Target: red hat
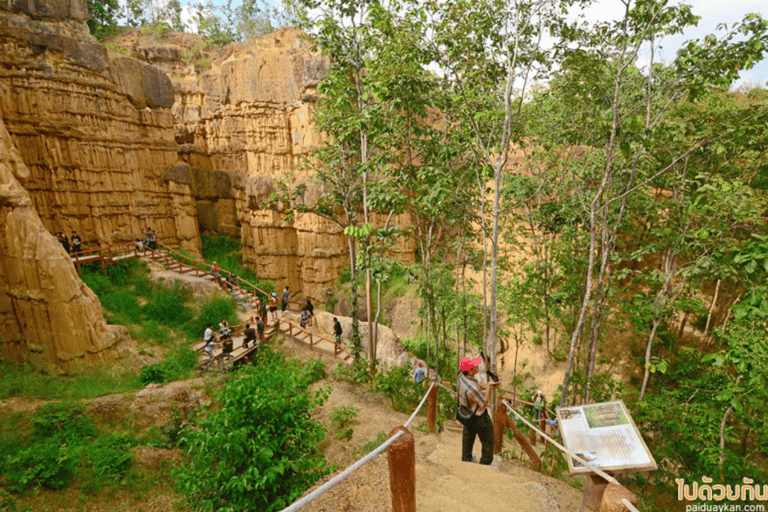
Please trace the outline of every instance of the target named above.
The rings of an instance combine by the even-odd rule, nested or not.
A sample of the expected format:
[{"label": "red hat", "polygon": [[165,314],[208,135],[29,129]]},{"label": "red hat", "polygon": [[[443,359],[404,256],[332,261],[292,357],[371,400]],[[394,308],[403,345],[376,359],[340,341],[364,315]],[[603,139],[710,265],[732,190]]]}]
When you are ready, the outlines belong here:
[{"label": "red hat", "polygon": [[482,358],[479,356],[473,359],[468,357],[461,359],[460,363],[460,367],[461,371],[469,371],[474,367],[480,365],[482,362]]},{"label": "red hat", "polygon": [[422,366],[423,363],[420,361],[418,362],[418,366]]}]

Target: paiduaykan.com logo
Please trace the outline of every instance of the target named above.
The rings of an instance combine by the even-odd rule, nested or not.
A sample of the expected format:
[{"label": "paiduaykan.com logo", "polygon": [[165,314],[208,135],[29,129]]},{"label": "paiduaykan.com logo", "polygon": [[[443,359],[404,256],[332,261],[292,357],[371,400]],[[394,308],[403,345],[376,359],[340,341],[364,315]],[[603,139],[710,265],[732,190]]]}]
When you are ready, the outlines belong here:
[{"label": "paiduaykan.com logo", "polygon": [[[741,484],[729,485],[718,484],[712,485],[713,481],[710,477],[704,476],[701,484],[693,482],[689,485],[682,479],[675,479],[678,491],[678,500],[692,501],[719,502],[724,500],[733,501],[745,501],[749,502],[760,501],[768,501],[768,484],[755,484],[752,479],[744,477]],[[761,504],[755,505],[749,505],[718,503],[686,504],[686,512],[765,512],[765,505]]]}]

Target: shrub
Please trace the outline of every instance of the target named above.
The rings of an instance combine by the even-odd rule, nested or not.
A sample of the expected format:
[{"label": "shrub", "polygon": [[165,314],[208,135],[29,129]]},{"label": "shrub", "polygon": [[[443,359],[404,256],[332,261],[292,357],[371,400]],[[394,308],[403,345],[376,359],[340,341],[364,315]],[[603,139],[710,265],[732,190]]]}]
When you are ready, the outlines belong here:
[{"label": "shrub", "polygon": [[33,433],[38,439],[53,440],[68,444],[88,438],[94,435],[95,429],[93,422],[83,413],[83,406],[79,404],[55,403],[43,405],[37,409],[32,419]]},{"label": "shrub", "polygon": [[167,366],[163,363],[156,363],[142,367],[140,375],[141,382],[145,385],[151,383],[164,383],[167,376]]},{"label": "shrub", "polygon": [[205,298],[201,301],[199,311],[187,332],[191,339],[202,339],[203,333],[209,323],[215,326],[225,317],[231,326],[239,323],[237,315],[237,304],[233,296],[229,295],[216,295]]},{"label": "shrub", "polygon": [[62,444],[51,442],[36,443],[20,450],[8,458],[5,468],[5,475],[9,490],[13,492],[19,492],[32,485],[40,485],[55,490],[61,489],[67,485],[73,477],[76,461],[71,457],[69,448],[66,444]]},{"label": "shrub", "polygon": [[329,416],[332,428],[337,431],[336,438],[339,439],[351,440],[353,433],[351,425],[357,417],[359,410],[357,407],[351,406],[342,406],[338,407],[334,407]]},{"label": "shrub", "polygon": [[310,384],[320,381],[326,377],[326,368],[321,359],[314,359],[304,363],[302,370],[302,375],[307,378],[307,379]]},{"label": "shrub", "polygon": [[317,449],[324,436],[324,428],[311,418],[310,412],[327,398],[327,389],[312,393],[306,387],[310,384],[296,363],[287,363],[280,355],[265,350],[257,356],[256,366],[243,366],[217,397],[222,408],[199,421],[195,429],[184,429],[182,443],[187,449],[190,461],[174,472],[178,490],[186,495],[194,509],[260,510],[268,512],[282,509],[297,498],[328,471]]},{"label": "shrub", "polygon": [[346,382],[352,385],[365,384],[371,381],[367,366],[367,359],[361,358],[350,365],[340,362],[336,366],[332,371],[332,375],[335,379]]},{"label": "shrub", "polygon": [[100,437],[94,441],[84,453],[96,481],[111,481],[122,477],[129,469],[133,459],[129,450],[136,444],[135,440],[126,433],[114,433]]},{"label": "shrub", "polygon": [[380,392],[390,399],[393,408],[399,411],[404,412],[412,411],[428,388],[422,386],[414,382],[412,377],[410,368],[406,366],[397,366],[387,370],[380,372],[377,379],[377,384],[376,391]]},{"label": "shrub", "polygon": [[374,450],[375,449],[387,440],[387,434],[384,432],[378,432],[376,439],[372,440],[368,442],[356,449],[354,453],[358,455],[364,455]]}]

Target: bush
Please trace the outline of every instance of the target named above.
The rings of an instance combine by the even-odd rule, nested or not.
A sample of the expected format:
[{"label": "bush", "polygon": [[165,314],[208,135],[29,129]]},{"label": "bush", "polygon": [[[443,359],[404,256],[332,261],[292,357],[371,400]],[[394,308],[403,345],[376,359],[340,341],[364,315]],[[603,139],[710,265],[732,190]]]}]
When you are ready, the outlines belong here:
[{"label": "bush", "polygon": [[69,447],[65,444],[59,444],[52,441],[48,442],[38,443],[20,450],[8,458],[5,469],[5,475],[9,490],[13,492],[19,492],[32,485],[40,485],[55,490],[62,489],[72,480],[76,462],[71,456]]},{"label": "bush", "polygon": [[129,450],[136,444],[135,440],[125,433],[114,433],[96,439],[85,452],[86,459],[94,476],[94,480],[104,482],[116,480],[123,476],[130,468],[133,458]]},{"label": "bush", "polygon": [[337,380],[344,381],[351,385],[366,384],[371,381],[367,366],[367,359],[361,358],[350,365],[340,362],[336,366],[332,371],[332,376]]},{"label": "bush", "polygon": [[165,363],[157,363],[142,367],[140,377],[142,384],[146,385],[150,383],[160,383],[165,382],[167,375],[167,369]]},{"label": "bush", "polygon": [[82,404],[53,403],[42,406],[37,409],[32,419],[33,433],[37,438],[48,440],[55,440],[65,444],[70,444],[94,436],[95,428],[92,421],[84,414]]},{"label": "bush", "polygon": [[326,377],[326,368],[321,359],[314,359],[304,363],[302,370],[302,375],[307,379],[310,384],[320,381]]},{"label": "bush", "polygon": [[190,324],[191,328],[187,329],[187,333],[191,339],[195,340],[202,339],[203,334],[208,324],[212,324],[216,327],[222,318],[226,318],[230,325],[235,325],[239,323],[237,315],[237,304],[233,296],[229,295],[217,295],[205,298],[200,303],[200,309],[194,321]]},{"label": "bush", "polygon": [[4,477],[7,489],[13,492],[19,492],[31,486],[41,486],[56,490],[66,487],[78,472],[84,487],[98,487],[115,480],[126,472],[130,466],[131,456],[129,450],[135,443],[131,437],[124,434],[99,435],[91,418],[84,413],[82,405],[66,403],[55,403],[38,407],[31,419],[32,428],[20,431],[16,420],[3,429],[17,427],[15,431],[2,431],[5,442],[0,443],[0,476]]},{"label": "bush", "polygon": [[411,373],[410,367],[406,366],[396,366],[389,370],[380,372],[377,379],[377,384],[376,391],[380,392],[390,399],[393,408],[402,412],[407,412],[411,411],[418,405],[419,401],[428,388],[414,382]]},{"label": "bush", "polygon": [[359,410],[357,407],[351,406],[342,406],[338,407],[334,407],[329,416],[332,428],[337,431],[336,438],[339,439],[351,440],[353,433],[351,425],[357,417]]},{"label": "bush", "polygon": [[196,427],[184,430],[182,441],[190,457],[189,462],[174,472],[177,479],[177,489],[186,496],[193,508],[209,510],[257,510],[269,512],[282,509],[299,497],[328,471],[318,450],[325,433],[323,427],[311,418],[310,412],[327,398],[327,389],[312,393],[307,389],[309,382],[295,362],[286,363],[283,357],[268,350],[257,356],[256,366],[243,366],[217,397],[222,408],[199,421]]}]

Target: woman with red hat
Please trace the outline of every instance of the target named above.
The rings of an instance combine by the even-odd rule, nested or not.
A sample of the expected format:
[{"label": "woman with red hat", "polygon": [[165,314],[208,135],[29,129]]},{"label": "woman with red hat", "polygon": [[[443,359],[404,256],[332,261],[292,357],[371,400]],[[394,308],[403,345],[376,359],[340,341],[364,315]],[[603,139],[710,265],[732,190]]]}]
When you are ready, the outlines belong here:
[{"label": "woman with red hat", "polygon": [[481,357],[472,358],[466,357],[460,360],[461,373],[458,377],[457,385],[459,402],[474,413],[464,424],[462,440],[462,461],[471,462],[473,458],[472,452],[476,435],[480,438],[482,449],[480,464],[491,465],[493,460],[494,428],[487,407],[489,403],[491,390],[499,385],[499,382],[493,382],[486,386],[481,385],[475,377],[479,370],[479,365],[483,362]]}]

